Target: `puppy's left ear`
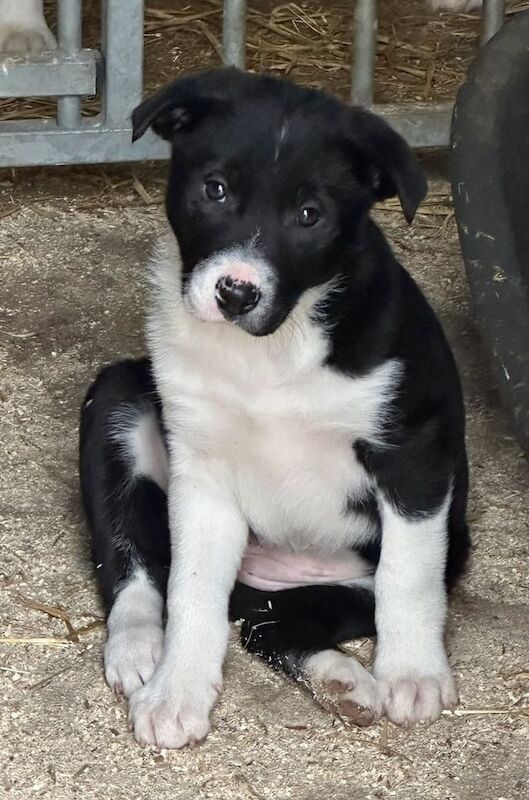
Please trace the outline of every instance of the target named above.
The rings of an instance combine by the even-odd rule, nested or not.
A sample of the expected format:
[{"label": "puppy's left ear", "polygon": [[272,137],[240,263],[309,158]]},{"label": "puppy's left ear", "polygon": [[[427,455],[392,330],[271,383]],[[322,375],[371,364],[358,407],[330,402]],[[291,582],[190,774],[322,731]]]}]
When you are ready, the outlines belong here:
[{"label": "puppy's left ear", "polygon": [[357,107],[348,110],[350,135],[353,146],[368,158],[368,177],[375,200],[381,200],[398,195],[406,220],[411,224],[417,209],[427,192],[427,183],[421,168],[414,154],[404,139],[382,119],[363,109]]}]

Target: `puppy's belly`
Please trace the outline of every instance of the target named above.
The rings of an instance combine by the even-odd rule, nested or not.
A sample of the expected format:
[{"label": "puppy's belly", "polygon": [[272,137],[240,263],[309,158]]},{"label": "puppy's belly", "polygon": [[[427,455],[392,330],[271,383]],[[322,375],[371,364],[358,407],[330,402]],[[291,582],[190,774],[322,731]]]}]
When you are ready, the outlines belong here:
[{"label": "puppy's belly", "polygon": [[242,583],[262,591],[274,591],[318,584],[338,584],[343,585],[366,584],[373,571],[372,566],[354,551],[348,550],[328,557],[293,552],[277,547],[264,547],[252,535],[245,553],[237,578]]}]

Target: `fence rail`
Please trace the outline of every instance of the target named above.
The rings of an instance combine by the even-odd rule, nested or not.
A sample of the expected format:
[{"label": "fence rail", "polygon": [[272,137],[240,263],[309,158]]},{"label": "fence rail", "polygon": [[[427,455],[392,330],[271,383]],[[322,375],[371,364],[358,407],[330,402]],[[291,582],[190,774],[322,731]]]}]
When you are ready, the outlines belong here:
[{"label": "fence rail", "polygon": [[[46,96],[57,97],[57,119],[0,122],[0,166],[97,163],[167,158],[167,145],[149,133],[132,146],[130,113],[143,94],[143,0],[102,0],[102,24],[103,38],[101,51],[82,49],[82,0],[58,0],[58,51],[43,57],[22,58],[0,57],[0,97],[21,97]],[[352,0],[354,7],[354,34],[350,102],[371,108],[384,117],[415,147],[447,147],[449,142],[452,106],[448,104],[373,105],[377,31],[377,0]],[[223,17],[223,45],[224,63],[245,69],[247,0],[224,0]],[[505,10],[505,0],[483,0],[481,43],[488,41],[502,26]],[[81,99],[97,93],[101,96],[101,113],[96,117],[82,118]]]}]

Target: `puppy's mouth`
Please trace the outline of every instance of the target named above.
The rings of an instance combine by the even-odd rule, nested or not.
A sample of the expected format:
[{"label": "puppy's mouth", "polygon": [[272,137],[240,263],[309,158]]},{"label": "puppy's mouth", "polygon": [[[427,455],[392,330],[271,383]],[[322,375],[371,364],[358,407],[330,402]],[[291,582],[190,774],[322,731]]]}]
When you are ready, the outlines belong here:
[{"label": "puppy's mouth", "polygon": [[187,275],[183,287],[183,297],[186,308],[194,316],[205,322],[227,323],[235,325],[250,334],[256,336],[267,335],[280,324],[279,319],[282,315],[275,313],[276,283],[275,274],[269,262],[248,248],[239,247],[220,252],[198,263]]}]

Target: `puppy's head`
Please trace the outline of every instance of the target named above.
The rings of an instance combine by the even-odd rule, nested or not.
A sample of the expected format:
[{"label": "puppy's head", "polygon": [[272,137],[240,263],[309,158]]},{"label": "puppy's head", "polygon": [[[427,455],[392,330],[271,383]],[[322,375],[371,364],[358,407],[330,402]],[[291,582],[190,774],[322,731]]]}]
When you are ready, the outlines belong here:
[{"label": "puppy's head", "polygon": [[133,113],[134,140],[150,127],[173,145],[167,197],[167,215],[179,243],[182,259],[182,293],[188,310],[203,320],[233,322],[254,336],[267,335],[277,329],[307,290],[324,284],[342,273],[354,271],[354,250],[361,238],[362,225],[374,201],[398,195],[406,220],[411,221],[427,187],[417,162],[403,139],[381,120],[363,109],[349,108],[327,94],[266,76],[253,75],[230,68],[209,71],[178,80],[142,103]]}]

